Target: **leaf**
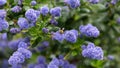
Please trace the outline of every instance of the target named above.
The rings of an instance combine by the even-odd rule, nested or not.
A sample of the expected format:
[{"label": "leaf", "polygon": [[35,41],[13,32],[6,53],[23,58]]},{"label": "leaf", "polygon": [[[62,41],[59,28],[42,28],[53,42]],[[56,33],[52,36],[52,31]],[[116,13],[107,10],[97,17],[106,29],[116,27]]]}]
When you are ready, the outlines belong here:
[{"label": "leaf", "polygon": [[32,48],[37,46],[38,44],[42,39],[41,37],[37,37],[34,41],[32,45],[31,46]]}]

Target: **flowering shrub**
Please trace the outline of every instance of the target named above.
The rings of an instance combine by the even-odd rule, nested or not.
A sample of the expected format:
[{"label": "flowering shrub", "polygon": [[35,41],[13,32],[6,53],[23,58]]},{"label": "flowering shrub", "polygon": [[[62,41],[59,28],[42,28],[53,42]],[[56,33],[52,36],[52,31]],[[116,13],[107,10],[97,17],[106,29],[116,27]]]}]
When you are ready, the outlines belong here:
[{"label": "flowering shrub", "polygon": [[120,68],[119,62],[120,64],[119,54],[120,56],[119,50],[120,52],[119,44],[120,40],[119,35],[120,37],[120,30],[119,32],[120,26],[120,5],[119,0],[0,0],[0,68]]}]

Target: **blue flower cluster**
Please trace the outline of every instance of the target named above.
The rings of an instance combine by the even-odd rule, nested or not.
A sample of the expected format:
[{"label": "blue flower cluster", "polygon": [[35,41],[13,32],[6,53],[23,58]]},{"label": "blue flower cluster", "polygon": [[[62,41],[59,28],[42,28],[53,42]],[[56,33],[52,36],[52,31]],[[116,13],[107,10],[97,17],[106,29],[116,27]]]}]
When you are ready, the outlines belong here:
[{"label": "blue flower cluster", "polygon": [[1,11],[0,9],[0,31],[5,30],[9,27],[9,25],[7,21],[5,19],[6,15],[6,11],[2,9]]},{"label": "blue flower cluster", "polygon": [[4,6],[2,5],[6,4],[7,0],[0,0],[0,6]]},{"label": "blue flower cluster", "polygon": [[60,7],[57,7],[50,9],[50,14],[54,17],[60,17],[61,15],[61,8]]},{"label": "blue flower cluster", "polygon": [[110,3],[114,5],[119,1],[117,0],[111,0],[111,2]]},{"label": "blue flower cluster", "polygon": [[39,17],[40,13],[41,12],[33,9],[28,9],[25,14],[25,16],[29,21],[36,22],[38,17]]},{"label": "blue flower cluster", "polygon": [[53,58],[51,62],[49,63],[47,68],[60,68],[58,67],[65,68],[76,68],[76,66],[72,64],[71,64],[66,60],[65,60],[62,58],[57,59],[59,58]]},{"label": "blue flower cluster", "polygon": [[76,8],[80,6],[80,0],[65,0],[65,4],[66,3],[72,8]]},{"label": "blue flower cluster", "polygon": [[65,37],[66,41],[73,43],[75,43],[77,41],[78,31],[76,30],[69,30],[71,31],[66,31],[65,33]]},{"label": "blue flower cluster", "polygon": [[95,48],[95,45],[92,43],[88,43],[88,45],[87,46],[83,45],[82,48],[82,56],[92,59],[102,60],[103,58],[103,51],[100,47],[96,46]]},{"label": "blue flower cluster", "polygon": [[49,31],[50,30],[46,28],[42,28],[42,32],[44,33],[48,33]]},{"label": "blue flower cluster", "polygon": [[28,64],[28,67],[26,68],[60,68],[58,67],[63,68],[75,68],[77,67],[73,64],[70,64],[66,59],[65,61],[63,56],[63,58],[53,58],[51,61],[51,63],[50,61],[48,65],[46,62],[46,58],[43,56],[38,56],[37,61],[37,63],[35,64]]},{"label": "blue flower cluster", "polygon": [[38,3],[34,0],[32,2],[31,0],[31,5],[34,6]]},{"label": "blue flower cluster", "polygon": [[52,39],[55,40],[60,41],[58,42],[63,42],[64,39],[69,42],[74,43],[77,41],[78,33],[78,31],[74,29],[72,30],[66,30],[66,31],[62,33],[59,31],[53,33],[52,35]]},{"label": "blue flower cluster", "polygon": [[85,25],[81,25],[79,28],[80,31],[82,35],[84,35],[88,37],[98,37],[100,34],[99,30],[94,26],[91,24],[86,24],[88,25],[83,26]]},{"label": "blue flower cluster", "polygon": [[18,22],[17,22],[20,28],[21,29],[25,29],[29,28],[29,23],[27,19],[23,18],[19,18]]},{"label": "blue flower cluster", "polygon": [[44,7],[41,7],[40,11],[42,15],[46,16],[49,12],[49,8],[46,6],[42,6]]},{"label": "blue flower cluster", "polygon": [[19,6],[15,6],[10,10],[15,13],[18,13],[23,9]]},{"label": "blue flower cluster", "polygon": [[100,1],[98,0],[88,0],[89,2],[93,4],[96,4]]},{"label": "blue flower cluster", "polygon": [[12,34],[15,34],[20,32],[21,30],[18,28],[11,28],[10,31]]},{"label": "blue flower cluster", "polygon": [[25,61],[25,57],[26,59],[31,58],[32,55],[31,50],[30,52],[27,48],[26,50],[27,46],[27,43],[23,42],[20,42],[18,46],[18,48],[16,52],[15,51],[11,57],[10,57],[8,61],[10,65],[15,66],[13,65],[18,65],[19,63],[23,63]]}]

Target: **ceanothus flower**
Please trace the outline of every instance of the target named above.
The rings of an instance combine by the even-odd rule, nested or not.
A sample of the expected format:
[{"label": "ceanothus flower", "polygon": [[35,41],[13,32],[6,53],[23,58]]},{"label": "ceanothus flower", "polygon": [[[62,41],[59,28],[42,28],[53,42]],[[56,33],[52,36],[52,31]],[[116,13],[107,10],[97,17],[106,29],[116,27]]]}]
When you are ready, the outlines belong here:
[{"label": "ceanothus flower", "polygon": [[0,19],[0,31],[5,30],[9,27],[9,25],[7,21],[3,19]]},{"label": "ceanothus flower", "polygon": [[114,5],[119,1],[117,0],[111,0],[111,2],[110,3]]},{"label": "ceanothus flower", "polygon": [[98,0],[88,0],[89,2],[93,4],[96,4],[100,1]]},{"label": "ceanothus flower", "polygon": [[17,51],[21,53],[26,57],[24,58],[31,58],[32,54],[32,52],[24,48],[18,48],[18,50]]},{"label": "ceanothus flower", "polygon": [[22,39],[16,39],[18,40],[13,40],[8,43],[8,47],[11,49],[16,50],[18,47],[18,45],[21,40]]},{"label": "ceanothus flower", "polygon": [[37,16],[34,9],[28,9],[25,14],[25,17],[30,21],[36,21],[37,20]]},{"label": "ceanothus flower", "polygon": [[58,42],[63,42],[64,38],[64,33],[60,33],[58,30],[56,33],[55,31],[52,35],[52,39],[55,40],[60,41]]},{"label": "ceanothus flower", "polygon": [[44,7],[41,7],[40,11],[42,15],[46,16],[49,12],[49,8],[46,6],[42,6]]},{"label": "ceanothus flower", "polygon": [[79,6],[80,6],[80,0],[65,0],[65,4],[66,2],[71,8],[75,8]]},{"label": "ceanothus flower", "polygon": [[76,34],[72,31],[66,31],[65,34],[65,40],[69,42],[74,43],[77,41],[77,38]]},{"label": "ceanothus flower", "polygon": [[51,24],[56,26],[58,23],[53,16],[52,19],[50,21]]},{"label": "ceanothus flower", "polygon": [[15,13],[18,13],[23,9],[19,6],[15,6],[10,10]]},{"label": "ceanothus flower", "polygon": [[54,17],[60,17],[61,15],[61,8],[60,7],[57,7],[50,9],[50,14]]},{"label": "ceanothus flower", "polygon": [[23,18],[19,18],[18,22],[17,23],[21,29],[25,29],[29,28],[29,23],[27,19]]},{"label": "ceanothus flower", "polygon": [[21,41],[20,43],[19,41],[18,48],[23,48],[27,49],[28,45],[27,47],[27,43]]},{"label": "ceanothus flower", "polygon": [[49,62],[48,68],[59,68],[59,59],[55,58],[54,57],[50,63]]},{"label": "ceanothus flower", "polygon": [[50,30],[46,28],[42,28],[42,32],[44,33],[48,33],[49,31]]},{"label": "ceanothus flower", "polygon": [[20,64],[16,64],[18,65],[13,65],[12,68],[22,68],[22,65]]},{"label": "ceanothus flower", "polygon": [[25,61],[25,57],[22,53],[15,51],[17,52],[14,52],[12,56],[9,58],[8,63],[11,65],[16,65],[20,63],[23,63]]},{"label": "ceanothus flower", "polygon": [[37,63],[41,64],[45,64],[46,62],[46,58],[43,56],[38,56],[37,59]]},{"label": "ceanothus flower", "polygon": [[21,6],[23,2],[23,0],[18,0],[18,5],[20,5]]},{"label": "ceanothus flower", "polygon": [[88,43],[88,45],[87,46],[83,45],[82,48],[82,56],[85,57],[92,59],[102,60],[103,58],[103,51],[100,47],[96,46],[95,48],[95,45],[92,43]]},{"label": "ceanothus flower", "polygon": [[10,30],[10,34],[11,33],[15,34],[20,32],[21,30],[18,28],[11,28]]},{"label": "ceanothus flower", "polygon": [[100,34],[99,30],[94,26],[90,24],[86,24],[88,25],[83,26],[85,25],[81,25],[79,28],[80,31],[82,35],[84,35],[88,37],[98,37]]},{"label": "ceanothus flower", "polygon": [[118,20],[116,21],[119,25],[120,23],[120,17],[116,19]]},{"label": "ceanothus flower", "polygon": [[76,36],[77,38],[78,36],[78,31],[74,29],[73,29],[69,31],[73,32]]},{"label": "ceanothus flower", "polygon": [[0,6],[4,6],[2,5],[6,4],[7,0],[0,0]]},{"label": "ceanothus flower", "polygon": [[6,11],[3,9],[1,9],[0,12],[0,19],[4,19],[6,16]]},{"label": "ceanothus flower", "polygon": [[32,2],[31,0],[31,5],[34,6],[38,3],[34,0]]}]

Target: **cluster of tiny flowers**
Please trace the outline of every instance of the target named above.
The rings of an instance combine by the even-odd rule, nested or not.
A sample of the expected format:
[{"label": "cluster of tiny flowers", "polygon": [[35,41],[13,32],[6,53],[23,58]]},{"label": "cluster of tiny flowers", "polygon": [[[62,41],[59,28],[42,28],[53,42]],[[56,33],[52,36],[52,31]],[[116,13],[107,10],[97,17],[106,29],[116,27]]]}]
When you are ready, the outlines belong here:
[{"label": "cluster of tiny flowers", "polygon": [[[74,29],[72,30],[66,30],[66,31],[62,33],[61,30],[53,33],[52,35],[52,39],[55,40],[60,41],[58,42],[63,42],[64,39],[69,42],[74,43],[77,41],[78,33],[78,31]],[[62,29],[62,31],[63,31],[63,30]]]},{"label": "cluster of tiny flowers", "polygon": [[46,6],[42,6],[44,7],[41,7],[40,11],[42,15],[46,16],[49,12],[49,8]]},{"label": "cluster of tiny flowers", "polygon": [[111,0],[111,2],[110,3],[114,5],[119,1],[117,0]]},{"label": "cluster of tiny flowers", "polygon": [[9,27],[9,26],[8,22],[4,19],[0,19],[0,31],[5,30]]},{"label": "cluster of tiny flowers", "polygon": [[15,34],[20,32],[21,30],[18,28],[11,28],[10,31],[12,34]]},{"label": "cluster of tiny flowers", "polygon": [[0,19],[4,19],[6,16],[6,12],[3,8],[1,11],[0,9]]},{"label": "cluster of tiny flowers", "polygon": [[95,48],[95,45],[92,43],[88,43],[88,45],[87,46],[83,45],[82,48],[82,56],[92,59],[102,60],[103,58],[103,51],[100,47],[96,46]]},{"label": "cluster of tiny flowers", "polygon": [[93,4],[96,4],[100,1],[98,0],[88,0],[89,2]]},{"label": "cluster of tiny flowers", "polygon": [[15,13],[18,13],[23,9],[19,6],[15,6],[10,10]]},{"label": "cluster of tiny flowers", "polygon": [[65,4],[66,2],[71,8],[75,8],[80,6],[80,0],[65,0]]},{"label": "cluster of tiny flowers", "polygon": [[46,28],[42,28],[42,32],[44,33],[48,33],[49,31],[50,30]]},{"label": "cluster of tiny flowers", "polygon": [[41,12],[33,9],[28,9],[25,14],[25,17],[30,21],[36,22],[38,17],[39,17],[40,13]]},{"label": "cluster of tiny flowers", "polygon": [[79,28],[79,29],[82,35],[84,35],[88,37],[98,37],[100,33],[98,29],[94,26],[90,24],[88,24],[84,26],[82,24]]},{"label": "cluster of tiny flowers", "polygon": [[76,66],[72,64],[71,64],[66,60],[63,59],[65,58],[53,58],[51,62],[49,63],[47,68],[60,68],[58,67],[63,68],[76,68]]},{"label": "cluster of tiny flowers", "polygon": [[31,5],[34,6],[38,3],[34,0],[32,2],[31,0]]},{"label": "cluster of tiny flowers", "polygon": [[23,0],[18,0],[18,5],[20,5],[21,6],[23,2]]},{"label": "cluster of tiny flowers", "polygon": [[29,23],[27,19],[23,18],[19,18],[17,24],[19,25],[20,29],[25,29],[29,28]]},{"label": "cluster of tiny flowers", "polygon": [[6,4],[7,0],[0,0],[0,6],[4,6],[2,5]]},{"label": "cluster of tiny flowers", "polygon": [[[15,65],[22,63],[24,63],[25,59],[26,57],[26,59],[31,58],[32,54],[31,51],[27,50],[25,46],[23,46],[23,43],[20,43],[19,46],[21,47],[18,48],[16,52],[15,51],[11,57],[10,57],[8,61],[10,65],[14,66]],[[20,45],[20,44],[21,44],[22,45]],[[24,45],[25,45],[25,44],[24,43]]]},{"label": "cluster of tiny flowers", "polygon": [[54,17],[60,17],[61,15],[61,8],[60,7],[57,7],[50,9],[50,14]]},{"label": "cluster of tiny flowers", "polygon": [[55,40],[60,41],[58,42],[63,42],[64,38],[64,33],[60,33],[59,31],[52,33],[52,39]]},{"label": "cluster of tiny flowers", "polygon": [[[10,49],[15,50],[19,48],[20,47],[26,48],[30,45],[30,41],[29,38],[23,38],[25,39],[20,39],[9,41],[8,46]],[[26,45],[27,43],[27,47]]]},{"label": "cluster of tiny flowers", "polygon": [[5,19],[6,15],[6,11],[2,9],[0,11],[0,31],[5,30],[9,27],[9,25],[7,21]]},{"label": "cluster of tiny flowers", "polygon": [[115,58],[115,56],[113,55],[109,55],[106,57],[110,60],[114,60]]},{"label": "cluster of tiny flowers", "polygon": [[78,31],[76,30],[69,30],[71,31],[66,31],[65,34],[65,40],[69,42],[74,43],[77,41]]},{"label": "cluster of tiny flowers", "polygon": [[50,19],[50,24],[55,25],[55,27],[58,23],[53,16],[51,20]]},{"label": "cluster of tiny flowers", "polygon": [[118,20],[116,21],[119,25],[120,23],[120,17],[116,19]]}]

